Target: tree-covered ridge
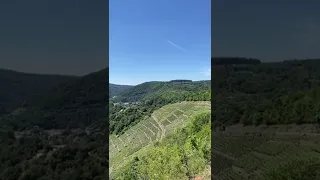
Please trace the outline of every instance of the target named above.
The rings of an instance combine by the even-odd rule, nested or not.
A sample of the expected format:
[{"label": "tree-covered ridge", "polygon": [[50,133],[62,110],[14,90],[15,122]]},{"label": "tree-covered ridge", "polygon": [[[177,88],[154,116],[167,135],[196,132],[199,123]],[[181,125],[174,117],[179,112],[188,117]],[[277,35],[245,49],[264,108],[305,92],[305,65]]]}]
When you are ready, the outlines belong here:
[{"label": "tree-covered ridge", "polygon": [[10,70],[0,69],[0,86],[1,84],[0,93],[0,115],[7,113],[18,106],[20,106],[29,98],[37,95],[44,91],[46,91],[55,86],[62,83],[67,83],[74,80],[78,78],[73,76],[51,75],[46,75],[18,72]]},{"label": "tree-covered ridge", "polygon": [[32,128],[34,126],[38,126],[42,128],[49,129],[79,128],[83,129],[91,125],[94,126],[99,126],[108,115],[108,107],[107,109],[108,95],[107,89],[108,83],[107,77],[108,73],[108,69],[106,69],[93,73],[77,79],[68,83],[61,84],[30,99],[21,107],[19,113],[11,113],[3,117],[2,118],[1,124],[9,125],[11,128],[18,129]]},{"label": "tree-covered ridge", "polygon": [[193,179],[202,172],[207,165],[210,165],[211,157],[211,119],[210,113],[205,112],[197,115],[186,127],[179,129],[173,134],[169,136],[159,143],[152,149],[147,152],[143,156],[135,157],[133,161],[124,168],[117,174],[116,179],[182,179]]},{"label": "tree-covered ridge", "polygon": [[109,105],[109,134],[120,134],[134,125],[144,118],[150,116],[154,111],[167,104],[169,104],[184,101],[211,101],[211,89],[206,89],[208,90],[204,90],[196,92],[188,92],[178,91],[169,93],[169,92],[164,93],[162,92],[149,97],[145,99],[145,102],[138,104],[130,104],[128,105],[120,103],[116,103],[110,102]]},{"label": "tree-covered ridge", "polygon": [[234,64],[237,65],[241,64],[246,65],[259,64],[262,62],[258,59],[252,58],[236,57],[212,57],[211,60],[211,64],[214,65],[230,65]]},{"label": "tree-covered ridge", "polygon": [[235,67],[231,66],[215,67],[217,69],[212,70],[213,76],[213,88],[217,95],[212,99],[216,102],[214,106],[217,122],[227,125],[236,123],[253,124],[302,123],[316,123],[318,114],[318,97],[320,74],[320,61],[313,60],[297,61],[288,61],[273,63],[262,63],[258,65],[250,65],[243,67]]},{"label": "tree-covered ridge", "polygon": [[210,89],[211,87],[211,81],[196,81],[192,82],[188,81],[184,82],[177,81],[165,82],[160,82],[154,81],[152,82],[148,82],[140,84],[129,89],[124,91],[118,95],[117,101],[128,102],[132,102],[139,101],[143,102],[153,98],[156,95],[165,94],[176,93],[180,93],[195,92]]},{"label": "tree-covered ridge", "polygon": [[134,86],[126,85],[120,85],[109,83],[109,97],[111,98],[118,95],[119,94],[124,91]]}]

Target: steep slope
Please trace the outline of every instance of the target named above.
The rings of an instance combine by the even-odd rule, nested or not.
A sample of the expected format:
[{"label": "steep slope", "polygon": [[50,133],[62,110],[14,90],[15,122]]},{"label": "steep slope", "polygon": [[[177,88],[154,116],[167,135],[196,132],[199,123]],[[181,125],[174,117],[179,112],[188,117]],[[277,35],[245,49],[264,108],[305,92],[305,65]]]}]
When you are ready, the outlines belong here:
[{"label": "steep slope", "polygon": [[[151,151],[157,146],[156,144],[166,140],[168,136],[175,134],[175,130],[180,129],[184,127],[194,118],[200,113],[206,112],[209,113],[210,111],[210,102],[206,101],[197,101],[193,102],[183,102],[166,105],[158,110],[154,111],[150,117],[146,117],[145,119],[126,131],[125,133],[119,136],[111,135],[109,138],[110,173],[111,177],[115,176],[127,165],[133,160],[137,157],[142,157],[147,154],[147,152]],[[182,136],[179,132],[176,136]],[[207,134],[207,138],[211,136]]]},{"label": "steep slope", "polygon": [[127,85],[123,85],[113,84],[109,83],[109,97],[112,98],[114,96],[116,96],[122,92],[134,86]]},{"label": "steep slope", "polygon": [[270,179],[319,179],[319,156],[319,138],[320,106],[319,102],[320,88],[320,60],[291,60],[282,62],[264,63],[252,65],[248,64],[234,65],[235,63],[217,64],[213,66],[213,90],[217,92],[213,99],[214,103],[212,123],[216,130],[212,132],[214,137],[212,153],[212,166],[214,179],[259,179],[263,180]]},{"label": "steep slope", "polygon": [[44,91],[46,91],[55,86],[59,84],[68,82],[77,79],[78,77],[71,76],[53,75],[46,75],[26,73],[18,72],[10,70],[0,69],[0,114],[11,111],[14,107],[22,105],[22,103],[26,101],[30,96],[34,96]]},{"label": "steep slope", "polygon": [[179,102],[184,101],[210,101],[211,99],[210,81],[194,82],[181,83],[181,81],[177,82],[150,82],[139,85],[131,88],[123,93],[127,93],[126,96],[118,96],[118,98],[131,99],[138,98],[142,101],[134,102],[124,102],[126,103],[117,102],[116,98],[111,100],[109,104],[109,130],[110,134],[121,134],[127,129],[136,124],[146,116],[150,116],[152,112],[167,104]]},{"label": "steep slope", "polygon": [[108,116],[107,106],[108,98],[108,81],[106,77],[108,77],[108,69],[103,69],[103,70],[90,74],[67,83],[61,84],[51,89],[28,100],[28,106],[24,107],[19,113],[12,114],[3,121],[16,129],[31,128],[29,127],[38,126],[46,129],[85,128],[90,125],[94,125],[96,121],[100,123]]}]

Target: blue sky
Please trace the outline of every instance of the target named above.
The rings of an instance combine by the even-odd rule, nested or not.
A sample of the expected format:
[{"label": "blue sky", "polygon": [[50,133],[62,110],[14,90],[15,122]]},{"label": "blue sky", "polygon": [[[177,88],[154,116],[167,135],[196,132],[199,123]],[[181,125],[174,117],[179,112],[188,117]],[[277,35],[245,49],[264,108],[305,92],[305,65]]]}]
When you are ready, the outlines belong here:
[{"label": "blue sky", "polygon": [[110,0],[109,31],[109,51],[110,83],[134,85],[149,81],[165,81],[175,79],[206,80],[210,79],[210,75],[211,39],[210,0],[203,0],[199,1],[191,0],[163,0],[159,1],[153,0],[130,0],[124,1],[114,0]]}]

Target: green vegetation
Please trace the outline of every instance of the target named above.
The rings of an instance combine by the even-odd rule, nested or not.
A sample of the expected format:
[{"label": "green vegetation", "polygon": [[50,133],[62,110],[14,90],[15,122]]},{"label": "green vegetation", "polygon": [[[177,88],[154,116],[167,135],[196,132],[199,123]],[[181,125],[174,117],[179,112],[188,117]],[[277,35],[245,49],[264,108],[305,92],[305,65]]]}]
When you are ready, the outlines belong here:
[{"label": "green vegetation", "polygon": [[100,135],[90,136],[85,135],[79,136],[71,135],[62,135],[50,136],[43,131],[34,131],[29,135],[17,138],[15,138],[13,131],[1,130],[0,137],[0,179],[6,180],[11,179],[13,180],[18,179],[24,180],[39,179],[91,179],[106,179],[108,176],[106,169],[108,168],[107,159],[107,151],[104,138]]},{"label": "green vegetation", "polygon": [[23,106],[24,110],[17,114],[10,113],[2,117],[0,124],[4,124],[9,126],[15,130],[23,130],[37,126],[46,129],[85,128],[89,126],[98,126],[101,122],[108,114],[107,109],[108,95],[106,91],[108,85],[106,77],[108,73],[107,68],[98,72],[93,73],[71,82],[58,85],[48,91],[43,92],[32,98],[28,102],[28,104]]},{"label": "green vegetation", "polygon": [[[213,132],[214,142],[213,140],[212,159],[212,168],[216,179],[253,179],[257,180],[270,179],[290,179],[290,177],[299,179],[306,173],[305,179],[318,176],[315,170],[319,168],[318,163],[320,162],[319,155],[320,150],[319,141],[319,134],[303,136],[303,134],[296,132],[292,129],[291,130],[281,131],[280,126],[274,126],[266,128],[260,127],[242,127],[236,126],[236,130],[228,127],[225,132]],[[301,130],[307,127],[299,126],[295,127]],[[308,171],[309,167],[313,170]]]},{"label": "green vegetation", "polygon": [[151,150],[160,143],[164,141],[166,137],[171,135],[178,128],[182,128],[188,124],[198,113],[205,112],[210,113],[210,102],[198,102],[183,102],[166,105],[159,109],[153,112],[151,116],[146,118],[135,125],[129,129],[123,134],[119,136],[113,135],[109,135],[109,143],[110,171],[111,177],[118,173],[121,169],[134,159],[135,156],[140,156]]},{"label": "green vegetation", "polygon": [[125,85],[118,85],[109,83],[109,97],[111,98],[118,95],[119,94],[124,91],[132,87],[133,86]]},{"label": "green vegetation", "polygon": [[[117,101],[128,102],[136,102],[134,101],[149,102],[147,101],[158,99],[157,97],[162,98],[168,99],[168,100],[172,99],[173,100],[181,98],[180,96],[185,96],[185,94],[197,92],[211,89],[211,81],[196,81],[192,82],[188,81],[177,81],[163,82],[159,82],[153,81],[155,82],[148,82],[140,84],[124,91],[118,95]],[[171,98],[166,96],[171,95]]]},{"label": "green vegetation", "polygon": [[188,123],[186,127],[179,129],[174,133],[167,137],[153,148],[149,150],[140,156],[135,156],[133,160],[118,173],[118,179],[182,179],[191,179],[203,171],[206,166],[210,163],[211,155],[211,133],[210,113],[206,112],[197,115],[192,121]]},{"label": "green vegetation", "polygon": [[[119,97],[113,100],[109,104],[109,130],[110,134],[121,134],[127,129],[128,129],[139,122],[145,117],[150,116],[152,112],[167,104],[169,104],[184,101],[210,101],[211,99],[210,81],[191,82],[187,81],[174,81],[172,82],[150,82],[141,84],[131,88],[119,94]],[[139,104],[124,105],[124,104],[118,103],[121,99],[125,102],[139,102]]]},{"label": "green vegetation", "polygon": [[[106,141],[108,136],[106,132],[108,112],[107,103],[108,99],[107,86],[107,82],[108,68],[88,75],[87,76],[74,78],[58,85],[54,83],[50,85],[53,81],[42,75],[26,75],[25,84],[29,80],[34,83],[35,89],[39,92],[35,93],[27,90],[25,96],[19,96],[21,101],[26,103],[19,104],[11,111],[0,116],[0,179],[6,180],[10,179],[14,180],[53,179],[80,179],[95,180],[108,178],[108,148]],[[24,90],[30,88],[17,86],[9,90],[13,92]],[[40,92],[40,90],[38,87],[51,87]],[[8,79],[9,82],[14,80]],[[24,80],[20,83],[24,84]],[[33,86],[31,82],[29,86]]]},{"label": "green vegetation", "polygon": [[212,121],[214,129],[213,133],[214,137],[212,155],[212,167],[215,179],[275,179],[319,179],[319,174],[315,173],[320,170],[319,161],[319,120],[320,60],[295,60],[272,63],[250,63],[222,62],[216,63],[212,68],[213,77],[212,81],[215,94],[213,98],[214,104]]},{"label": "green vegetation", "polygon": [[18,106],[24,105],[28,103],[27,101],[30,96],[35,96],[39,94],[44,91],[46,91],[62,83],[66,83],[74,80],[78,77],[69,76],[53,75],[43,75],[26,73],[18,72],[10,70],[0,69],[0,82],[1,86],[0,91],[0,115],[5,114],[11,111]]}]

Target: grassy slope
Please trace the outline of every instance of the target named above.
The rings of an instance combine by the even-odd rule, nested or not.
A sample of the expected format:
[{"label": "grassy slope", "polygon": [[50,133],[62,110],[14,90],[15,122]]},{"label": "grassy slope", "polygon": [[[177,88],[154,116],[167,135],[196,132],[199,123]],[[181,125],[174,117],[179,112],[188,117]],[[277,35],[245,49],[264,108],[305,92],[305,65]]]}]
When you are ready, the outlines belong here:
[{"label": "grassy slope", "polygon": [[214,136],[212,155],[212,162],[214,162],[212,166],[214,172],[213,177],[219,180],[228,179],[246,179],[248,178],[260,180],[271,178],[270,174],[274,174],[279,171],[279,167],[286,166],[291,163],[297,161],[307,162],[312,160],[318,163],[320,162],[319,156],[320,154],[320,134],[311,133],[311,129],[315,127],[312,125],[303,125],[299,126],[295,125],[275,125],[270,127],[263,126],[257,127],[251,126],[243,127],[239,126],[229,127],[223,132],[214,132],[213,138]]},{"label": "grassy slope", "polygon": [[155,142],[163,140],[167,135],[172,133],[174,129],[183,127],[197,112],[204,111],[210,111],[210,102],[183,102],[181,103],[169,104],[154,112],[151,117],[147,118],[128,130],[127,132],[119,137],[114,136],[110,136],[109,154],[110,158],[110,171],[111,175],[120,170],[119,169],[127,164],[136,156],[142,155],[149,151],[153,148]]}]

